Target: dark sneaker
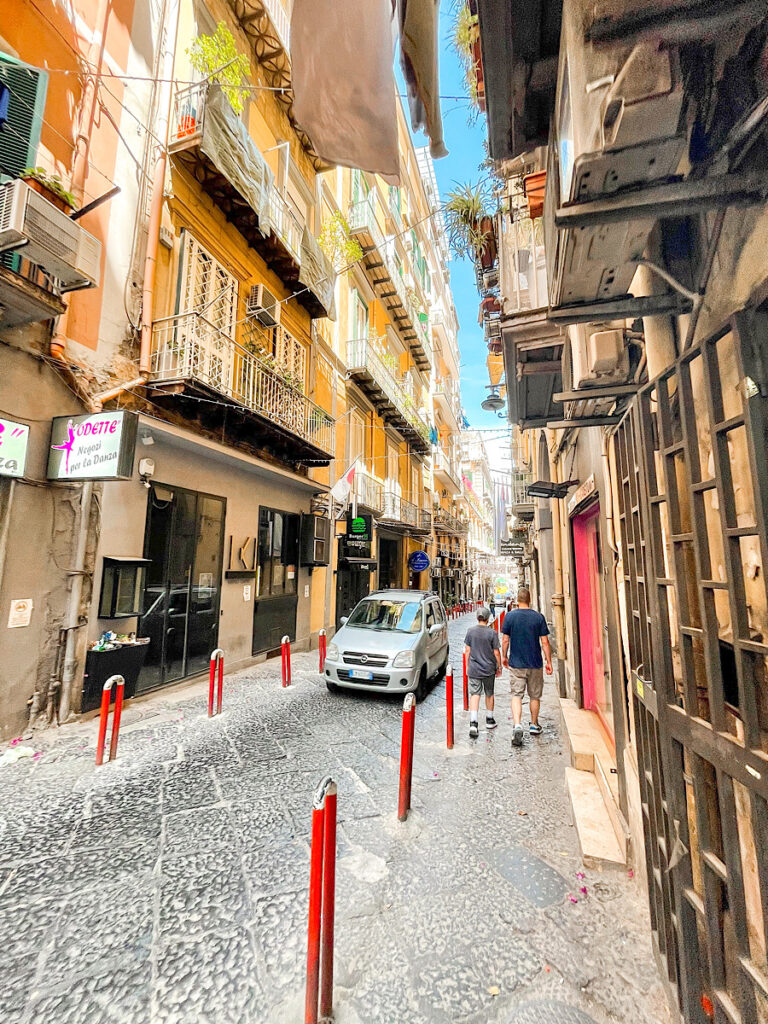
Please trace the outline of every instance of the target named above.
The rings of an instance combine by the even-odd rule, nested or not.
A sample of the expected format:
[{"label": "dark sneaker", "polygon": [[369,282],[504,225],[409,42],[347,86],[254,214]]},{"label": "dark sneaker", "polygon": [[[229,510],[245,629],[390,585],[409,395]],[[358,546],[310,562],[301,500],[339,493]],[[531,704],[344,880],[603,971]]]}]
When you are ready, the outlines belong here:
[{"label": "dark sneaker", "polygon": [[543,730],[540,724],[536,723],[531,723],[529,727],[529,731],[531,735],[540,735]]},{"label": "dark sneaker", "polygon": [[497,723],[493,716],[486,716],[486,728],[490,730],[497,728]]},{"label": "dark sneaker", "polygon": [[478,737],[478,725],[477,721],[472,721],[470,724],[469,735],[472,740]]},{"label": "dark sneaker", "polygon": [[522,745],[523,738],[524,732],[522,725],[516,725],[514,728],[512,740],[512,745],[518,747]]}]

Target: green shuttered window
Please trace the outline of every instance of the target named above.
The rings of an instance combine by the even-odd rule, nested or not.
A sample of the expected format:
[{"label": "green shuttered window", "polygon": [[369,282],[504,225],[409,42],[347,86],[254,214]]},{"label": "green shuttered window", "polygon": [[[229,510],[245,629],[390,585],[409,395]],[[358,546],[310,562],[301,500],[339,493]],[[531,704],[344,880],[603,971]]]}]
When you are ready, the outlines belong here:
[{"label": "green shuttered window", "polygon": [[0,52],[0,84],[7,86],[10,91],[7,123],[0,132],[0,179],[17,176],[24,168],[35,165],[45,102],[48,79],[47,73]]}]

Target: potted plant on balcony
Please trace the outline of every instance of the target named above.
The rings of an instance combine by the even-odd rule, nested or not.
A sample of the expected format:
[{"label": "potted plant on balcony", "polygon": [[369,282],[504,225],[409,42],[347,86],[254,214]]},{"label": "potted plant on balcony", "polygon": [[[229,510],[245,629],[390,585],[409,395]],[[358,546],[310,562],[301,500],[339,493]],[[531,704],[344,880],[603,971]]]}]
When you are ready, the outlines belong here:
[{"label": "potted plant on balcony", "polygon": [[468,258],[485,266],[495,249],[495,239],[493,231],[493,221],[489,211],[489,200],[487,184],[480,182],[476,184],[465,183],[448,192],[444,210],[449,243],[454,254],[460,258]]},{"label": "potted plant on balcony", "polygon": [[48,172],[43,167],[30,167],[22,170],[20,176],[23,181],[64,213],[69,214],[77,208],[77,204],[74,195],[65,188],[59,176]]},{"label": "potted plant on balcony", "polygon": [[[237,50],[235,39],[222,20],[212,35],[199,35],[186,51],[193,69],[203,75],[207,81],[221,85],[223,92],[236,114],[241,115],[246,106],[247,92],[242,86],[250,71],[250,65],[248,57]],[[193,133],[196,127],[197,111],[190,100],[187,108],[182,108],[178,130],[179,135]]]}]

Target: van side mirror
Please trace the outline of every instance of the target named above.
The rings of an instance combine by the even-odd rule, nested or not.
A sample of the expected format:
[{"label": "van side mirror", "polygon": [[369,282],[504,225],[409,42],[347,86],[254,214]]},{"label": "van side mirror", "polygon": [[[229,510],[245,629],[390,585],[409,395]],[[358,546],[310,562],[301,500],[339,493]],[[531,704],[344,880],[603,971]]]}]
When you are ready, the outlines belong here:
[{"label": "van side mirror", "polygon": [[342,616],[340,619],[340,623],[342,626],[346,624],[348,620],[348,616]]}]

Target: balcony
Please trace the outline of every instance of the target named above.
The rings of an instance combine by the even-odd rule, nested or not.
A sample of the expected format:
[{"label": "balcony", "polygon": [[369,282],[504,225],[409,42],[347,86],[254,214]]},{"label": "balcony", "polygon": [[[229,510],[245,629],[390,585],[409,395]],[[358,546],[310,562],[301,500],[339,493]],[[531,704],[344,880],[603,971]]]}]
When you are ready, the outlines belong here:
[{"label": "balcony", "polygon": [[430,314],[430,326],[436,341],[441,347],[445,358],[449,357],[458,370],[460,359],[455,324],[442,310],[432,310]]},{"label": "balcony", "polygon": [[437,380],[434,395],[434,402],[446,421],[450,423],[459,431],[462,421],[460,387],[458,381],[445,377]]},{"label": "balcony", "polygon": [[385,364],[383,359],[370,340],[353,340],[347,344],[347,364],[349,377],[366,393],[383,419],[394,426],[416,451],[427,455],[430,450],[430,441],[428,427],[416,410],[415,402],[405,386]]},{"label": "balcony", "polygon": [[432,526],[430,513],[426,510],[418,508],[415,504],[405,499],[393,490],[388,489],[384,491],[381,521],[392,527],[398,528],[414,536],[425,536],[430,534]]},{"label": "balcony", "polygon": [[353,490],[357,503],[377,515],[381,514],[384,504],[383,487],[381,483],[366,473],[356,470],[353,480]]},{"label": "balcony", "polygon": [[2,253],[0,257],[0,330],[48,320],[60,316],[67,308],[59,293],[56,280],[47,274],[40,268],[14,253]]},{"label": "balcony", "polygon": [[297,299],[313,317],[326,317],[332,312],[335,272],[311,233],[275,187],[273,174],[243,123],[236,115],[220,86],[202,81],[175,93],[168,152],[186,169],[288,288],[299,292]]},{"label": "balcony", "polygon": [[376,294],[384,303],[391,319],[400,336],[411,351],[416,365],[423,370],[430,370],[434,358],[425,326],[419,318],[394,258],[393,243],[385,239],[376,216],[373,192],[364,199],[351,205],[348,212],[348,220],[351,236],[357,240],[363,251],[363,264]]},{"label": "balcony", "polygon": [[541,217],[535,219],[522,215],[523,211],[518,210],[514,222],[506,218],[501,218],[499,254],[501,291],[504,303],[503,310],[505,316],[517,317],[533,311],[545,309],[548,305],[548,294],[543,227],[543,221]]},{"label": "balcony", "polygon": [[[225,424],[229,434],[245,442],[268,448],[290,462],[300,462],[304,459],[328,463],[334,453],[334,421],[330,416],[256,356],[200,315],[192,311],[155,321],[152,333],[151,373],[154,399],[174,398],[182,412],[197,420],[207,419],[206,426],[213,428]],[[227,399],[225,404],[196,402],[201,395]]]},{"label": "balcony", "polygon": [[446,534],[450,536],[461,537],[466,535],[468,529],[467,524],[441,507],[435,507],[433,517],[435,532],[439,534]]},{"label": "balcony", "polygon": [[433,453],[433,473],[436,487],[442,487],[452,496],[460,494],[462,487],[460,465],[455,453],[437,447]]}]

